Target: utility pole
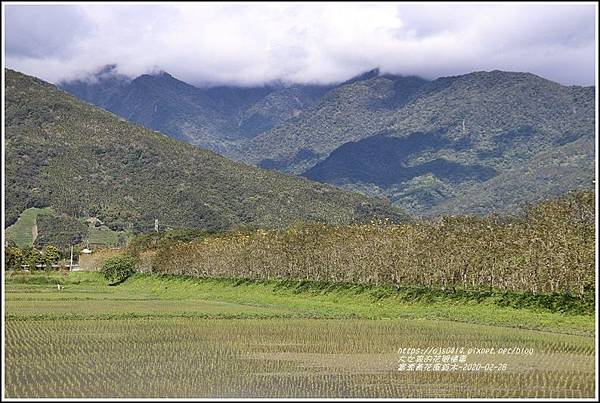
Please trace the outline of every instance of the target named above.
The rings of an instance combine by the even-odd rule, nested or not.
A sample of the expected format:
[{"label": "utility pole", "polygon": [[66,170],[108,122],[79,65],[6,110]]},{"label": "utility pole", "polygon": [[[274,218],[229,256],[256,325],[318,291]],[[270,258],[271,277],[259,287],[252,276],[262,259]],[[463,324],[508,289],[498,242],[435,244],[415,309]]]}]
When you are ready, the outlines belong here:
[{"label": "utility pole", "polygon": [[70,271],[72,271],[73,267],[73,245],[71,245],[70,254]]},{"label": "utility pole", "polygon": [[155,219],[154,228],[155,232],[159,232],[159,228],[158,219]]}]

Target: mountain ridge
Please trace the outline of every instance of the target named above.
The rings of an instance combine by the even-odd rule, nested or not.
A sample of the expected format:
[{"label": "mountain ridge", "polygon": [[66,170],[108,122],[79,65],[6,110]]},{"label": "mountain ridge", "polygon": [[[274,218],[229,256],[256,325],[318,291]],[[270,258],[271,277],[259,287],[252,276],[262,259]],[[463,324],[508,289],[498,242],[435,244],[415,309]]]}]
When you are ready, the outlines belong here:
[{"label": "mountain ridge", "polygon": [[[347,175],[357,165],[382,164],[381,155],[389,150],[377,147],[372,139],[383,136],[407,140],[418,133],[443,133],[445,144],[430,144],[427,136],[418,137],[420,151],[407,156],[401,167],[395,163],[377,169],[382,175],[402,177],[398,172],[416,166],[445,160],[465,166],[481,166],[483,170],[493,170],[500,174],[528,161],[535,156],[582,137],[594,137],[595,87],[567,87],[531,74],[496,71],[479,72],[419,83],[406,91],[406,102],[399,108],[386,109],[385,104],[394,99],[395,78],[379,76],[331,91],[317,106],[286,126],[279,126],[252,139],[240,152],[240,159],[265,167],[273,166],[282,171],[303,175],[310,178],[368,194],[385,196],[404,209],[415,215],[444,213],[434,207],[445,200],[460,196],[462,192],[492,178],[485,175],[478,179],[456,183],[455,178],[443,179],[443,168],[433,172],[434,178],[429,178],[426,172],[418,177],[408,177],[379,189],[383,177],[368,181],[361,180],[359,172],[352,178]],[[594,149],[579,164],[585,178],[593,171]],[[563,180],[559,172],[554,171],[563,191],[572,190],[574,185],[569,174]],[[505,211],[511,203],[496,203],[477,212]],[[353,153],[343,156],[351,144],[364,145],[359,158]],[[297,158],[300,151],[309,158]]]},{"label": "mountain ridge", "polygon": [[[114,77],[124,77],[116,73],[115,68],[105,67],[89,78],[57,83],[60,88],[86,101],[154,130],[160,131],[173,137],[211,150],[227,156],[230,148],[245,140],[278,124],[283,120],[296,115],[298,111],[315,102],[331,87],[327,85],[295,84],[285,85],[279,82],[275,82],[253,87],[249,86],[242,87],[219,85],[201,87],[188,84],[163,71],[146,74],[128,80],[118,80]],[[115,85],[114,91],[108,91],[103,87]]]},{"label": "mountain ridge", "polygon": [[80,218],[96,217],[112,228],[150,226],[155,219],[181,227],[201,227],[207,229],[224,229],[241,226],[260,227],[284,227],[299,221],[339,224],[368,221],[374,217],[389,217],[395,221],[405,221],[407,216],[383,201],[339,190],[330,185],[316,183],[300,178],[260,169],[227,159],[213,152],[181,142],[159,133],[128,122],[114,114],[83,102],[50,84],[6,68],[6,128],[6,211],[6,226],[15,222],[20,213],[30,207],[52,207],[59,214]]},{"label": "mountain ridge", "polygon": [[[216,94],[208,104],[199,107],[200,101],[191,101],[190,112],[186,112],[186,97],[175,94],[164,105],[177,104],[176,110],[157,117],[157,122],[145,117],[143,125],[156,127],[167,122],[160,130],[190,143],[207,147],[228,157],[261,167],[310,178],[367,194],[380,196],[416,215],[439,213],[438,204],[448,205],[448,201],[493,178],[488,173],[500,175],[528,162],[535,156],[586,136],[594,136],[595,87],[564,86],[530,73],[495,70],[481,71],[429,80],[414,76],[401,76],[385,73],[376,68],[330,87],[273,86],[244,105],[238,88],[201,89],[202,94]],[[386,166],[377,153],[402,151],[385,150],[374,140],[388,136],[387,144],[399,146],[408,138],[420,142],[419,151],[404,156],[401,163],[390,161]],[[380,177],[364,178],[360,172],[350,176],[352,162],[364,167],[376,164]],[[572,175],[562,176],[554,169],[563,190],[568,191],[575,186]],[[443,143],[429,144],[430,136],[414,137],[419,133],[442,133]],[[511,203],[507,201],[477,211],[506,210]],[[580,168],[587,173],[590,169],[589,164],[594,158],[591,150]],[[217,99],[227,112],[211,112]],[[456,176],[447,176],[443,167],[450,168]],[[359,154],[346,154],[350,149],[359,149]],[[237,101],[236,108],[226,109]],[[481,176],[472,170],[481,169]],[[473,175],[465,175],[471,169]]]}]

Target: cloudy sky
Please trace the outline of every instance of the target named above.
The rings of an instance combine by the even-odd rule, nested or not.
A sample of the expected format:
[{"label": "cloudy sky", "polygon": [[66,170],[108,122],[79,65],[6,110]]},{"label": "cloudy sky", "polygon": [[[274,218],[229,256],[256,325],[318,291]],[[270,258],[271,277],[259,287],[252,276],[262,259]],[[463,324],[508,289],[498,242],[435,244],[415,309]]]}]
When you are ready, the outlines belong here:
[{"label": "cloudy sky", "polygon": [[256,84],[278,79],[293,82],[332,82],[344,80],[377,66],[384,72],[433,78],[482,70],[528,71],[564,84],[595,85],[595,27],[596,9],[593,4],[529,4],[507,3],[483,4],[453,4],[335,3],[321,4],[265,3],[227,4],[221,3],[130,5],[122,4],[28,5],[5,3],[5,66],[51,81],[83,77],[106,64],[116,63],[120,73],[133,76],[160,69],[190,83],[219,83]]}]

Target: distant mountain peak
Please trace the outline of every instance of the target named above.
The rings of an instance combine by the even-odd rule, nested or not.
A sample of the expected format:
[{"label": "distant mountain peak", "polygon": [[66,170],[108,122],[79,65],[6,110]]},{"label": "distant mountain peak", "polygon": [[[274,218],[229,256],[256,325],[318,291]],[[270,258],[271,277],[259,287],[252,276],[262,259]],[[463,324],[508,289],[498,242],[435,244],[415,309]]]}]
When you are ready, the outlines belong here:
[{"label": "distant mountain peak", "polygon": [[456,78],[467,79],[471,79],[475,78],[480,79],[500,79],[504,80],[517,78],[520,79],[535,79],[547,81],[551,81],[531,73],[527,72],[509,71],[501,70],[495,69],[497,70],[485,71],[475,71],[470,73],[457,75],[452,77]]},{"label": "distant mountain peak", "polygon": [[379,66],[368,71],[362,73],[342,83],[342,85],[349,84],[354,82],[365,81],[374,78],[378,77],[380,75],[380,71]]},{"label": "distant mountain peak", "polygon": [[123,74],[119,73],[118,69],[118,65],[113,63],[114,64],[107,64],[98,68],[98,69],[85,75],[75,78],[62,80],[57,83],[59,87],[62,87],[74,83],[80,83],[97,84],[101,82],[110,81],[114,80],[122,82],[127,82],[131,81],[131,78]]},{"label": "distant mountain peak", "polygon": [[107,64],[101,67],[100,68],[95,74],[96,76],[107,74],[116,74],[117,72],[118,65],[113,63],[114,64]]},{"label": "distant mountain peak", "polygon": [[172,77],[171,75],[162,68],[158,66],[154,66],[145,74],[142,75],[146,75],[159,77],[163,76],[168,77]]},{"label": "distant mountain peak", "polygon": [[162,70],[158,70],[150,73],[143,74],[137,77],[131,81],[132,86],[139,85],[164,88],[176,88],[185,89],[186,91],[190,91],[197,90],[197,88],[189,84],[174,77],[166,71]]}]

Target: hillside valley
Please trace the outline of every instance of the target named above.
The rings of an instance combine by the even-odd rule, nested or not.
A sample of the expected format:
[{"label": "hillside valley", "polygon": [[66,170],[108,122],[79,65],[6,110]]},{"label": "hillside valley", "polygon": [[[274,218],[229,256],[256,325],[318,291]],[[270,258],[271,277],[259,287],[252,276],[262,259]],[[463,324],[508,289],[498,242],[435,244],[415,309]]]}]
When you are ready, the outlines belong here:
[{"label": "hillside valley", "polygon": [[[594,87],[564,86],[529,73],[492,71],[428,80],[417,77],[385,74],[376,69],[339,84],[323,85],[276,84],[253,87],[220,86],[200,88],[182,82],[164,72],[141,76],[132,80],[118,74],[115,66],[108,66],[92,79],[59,84],[68,92],[128,119],[187,142],[205,147],[228,157],[264,168],[301,176],[372,196],[383,197],[415,216],[457,213],[481,214],[511,211],[526,202],[536,202],[568,191],[590,187],[594,172]],[[526,184],[519,172],[529,171]]]}]

